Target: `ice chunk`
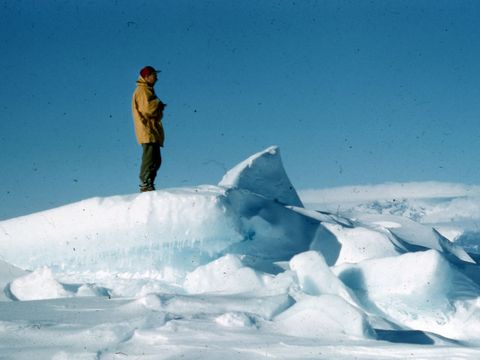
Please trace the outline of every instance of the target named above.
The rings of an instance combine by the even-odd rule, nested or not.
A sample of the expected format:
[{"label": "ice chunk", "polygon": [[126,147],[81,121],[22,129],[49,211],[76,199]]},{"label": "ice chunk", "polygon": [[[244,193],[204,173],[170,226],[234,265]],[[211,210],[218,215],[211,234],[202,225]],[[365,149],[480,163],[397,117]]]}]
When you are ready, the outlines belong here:
[{"label": "ice chunk", "polygon": [[230,294],[252,291],[261,287],[263,283],[260,275],[252,269],[248,267],[244,267],[238,256],[233,254],[229,254],[206,265],[199,267],[187,275],[183,285],[186,290],[190,293],[197,293],[214,292]]},{"label": "ice chunk", "polygon": [[227,172],[220,182],[218,186],[244,189],[264,196],[267,198],[278,201],[284,204],[304,207],[295,189],[289,179],[283,166],[278,147],[272,146],[262,151],[253,155],[237,165]]},{"label": "ice chunk", "polygon": [[333,295],[323,295],[316,297],[312,296],[302,299],[284,312],[277,316],[274,320],[278,330],[289,335],[301,337],[321,339],[356,339],[375,338],[375,333],[368,321],[366,315],[356,308],[349,304],[343,298]]},{"label": "ice chunk", "polygon": [[38,269],[31,273],[16,279],[11,283],[9,288],[12,295],[19,300],[35,300],[68,297],[73,296],[73,294],[65,289],[54,277],[51,269],[44,267]]},{"label": "ice chunk", "polygon": [[352,295],[349,290],[332,272],[321,255],[313,250],[294,256],[290,262],[290,266],[291,270],[295,271],[297,275],[301,290],[307,294],[312,295],[320,295],[327,294],[338,295],[346,301],[352,304],[357,304],[357,300]]},{"label": "ice chunk", "polygon": [[480,305],[478,301],[480,290],[476,284],[445,259],[444,255],[435,250],[430,250],[421,252],[409,253],[395,257],[369,260],[356,264],[345,265],[337,267],[333,270],[345,284],[356,293],[357,297],[367,311],[378,314],[402,326],[434,333],[454,339],[465,340],[474,338],[478,340],[478,327],[480,316]]},{"label": "ice chunk", "polygon": [[[157,311],[161,311],[162,307],[162,305],[161,298],[157,296],[154,294],[148,294],[150,295],[143,296],[136,300],[135,299],[134,305],[139,305],[149,310]],[[130,303],[129,305],[126,306],[130,306]]]},{"label": "ice chunk", "polygon": [[12,293],[9,293],[9,288],[7,285],[16,278],[26,275],[28,272],[16,267],[1,260],[0,261],[0,290],[5,290],[0,292],[0,301],[5,301],[11,299],[7,295],[11,297]]},{"label": "ice chunk", "polygon": [[182,278],[186,273],[227,253],[249,254],[254,259],[273,261],[289,260],[295,253],[307,250],[318,223],[289,209],[277,202],[243,189],[228,189],[212,186],[200,186],[195,188],[172,189],[134,195],[90,199],[40,213],[0,222],[0,255],[12,264],[29,269],[47,265],[55,270],[82,271],[136,272],[161,271],[171,278]]},{"label": "ice chunk", "polygon": [[407,218],[393,215],[379,215],[366,214],[357,217],[362,221],[380,227],[386,224],[388,230],[401,245],[409,251],[413,251],[429,249],[434,249],[444,253],[452,259],[457,261],[461,261],[471,263],[475,263],[471,256],[461,247],[451,242],[432,227],[420,224]]},{"label": "ice chunk", "polygon": [[249,327],[253,326],[253,322],[251,318],[246,314],[242,313],[229,312],[215,318],[215,322],[220,325],[224,327],[229,327],[238,328]]},{"label": "ice chunk", "polygon": [[394,256],[405,252],[392,242],[387,233],[377,230],[369,229],[360,225],[353,227],[346,227],[339,224],[323,223],[318,229],[315,237],[310,247],[313,250],[317,250],[324,254],[326,260],[329,265],[337,265],[343,263],[356,263],[367,259]]},{"label": "ice chunk", "polygon": [[179,268],[194,268],[200,264],[210,261],[228,245],[242,240],[242,235],[237,232],[232,217],[226,215],[226,210],[221,201],[225,191],[217,187],[200,187],[196,188],[176,189],[133,195],[91,199],[31,215],[0,222],[0,254],[12,263],[25,268],[34,268],[45,265],[60,270],[80,270],[141,271],[162,269],[165,265],[174,264]]},{"label": "ice chunk", "polygon": [[[82,284],[76,289],[75,296],[85,297],[86,296],[100,296],[111,297],[111,293],[110,290],[103,287],[100,287],[95,284]],[[75,287],[66,285],[68,286],[63,285],[68,289],[68,287],[69,287],[73,289]]]}]

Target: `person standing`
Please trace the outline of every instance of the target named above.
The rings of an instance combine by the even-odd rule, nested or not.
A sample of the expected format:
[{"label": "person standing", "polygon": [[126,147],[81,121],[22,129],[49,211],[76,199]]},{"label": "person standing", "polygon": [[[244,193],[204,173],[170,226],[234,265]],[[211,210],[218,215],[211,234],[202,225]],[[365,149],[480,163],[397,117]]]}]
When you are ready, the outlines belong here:
[{"label": "person standing", "polygon": [[152,66],[147,66],[141,69],[136,88],[133,95],[132,102],[132,110],[135,132],[138,143],[142,146],[142,161],[140,171],[140,192],[151,191],[155,190],[154,182],[161,164],[162,160],[160,148],[163,147],[165,137],[162,123],[163,111],[166,105],[157,97],[154,90],[154,86],[157,81],[157,75],[160,71],[155,70]]}]

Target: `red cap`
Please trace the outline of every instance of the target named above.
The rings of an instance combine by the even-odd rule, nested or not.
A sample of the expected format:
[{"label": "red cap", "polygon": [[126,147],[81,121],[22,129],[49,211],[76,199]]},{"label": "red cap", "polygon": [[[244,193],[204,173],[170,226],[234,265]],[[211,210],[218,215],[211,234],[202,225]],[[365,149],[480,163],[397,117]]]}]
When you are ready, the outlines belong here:
[{"label": "red cap", "polygon": [[152,74],[153,73],[157,73],[161,72],[159,70],[155,70],[152,66],[146,66],[140,70],[140,75],[144,78]]}]

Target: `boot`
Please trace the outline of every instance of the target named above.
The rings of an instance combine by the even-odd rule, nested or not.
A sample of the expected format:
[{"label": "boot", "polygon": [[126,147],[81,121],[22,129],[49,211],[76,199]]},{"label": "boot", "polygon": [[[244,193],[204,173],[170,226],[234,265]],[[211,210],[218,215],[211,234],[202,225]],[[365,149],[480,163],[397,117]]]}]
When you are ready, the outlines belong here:
[{"label": "boot", "polygon": [[144,183],[140,185],[140,192],[143,192],[154,191],[155,189],[154,185],[151,183]]}]

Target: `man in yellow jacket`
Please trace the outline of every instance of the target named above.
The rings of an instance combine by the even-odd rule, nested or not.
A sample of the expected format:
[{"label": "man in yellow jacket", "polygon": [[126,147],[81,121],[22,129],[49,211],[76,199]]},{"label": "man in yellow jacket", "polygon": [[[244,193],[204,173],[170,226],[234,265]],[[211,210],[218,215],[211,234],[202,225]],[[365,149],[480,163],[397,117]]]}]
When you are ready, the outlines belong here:
[{"label": "man in yellow jacket", "polygon": [[137,86],[133,95],[132,102],[132,111],[136,136],[139,144],[141,144],[143,150],[142,161],[140,172],[140,192],[155,190],[154,182],[162,161],[160,149],[164,143],[164,132],[162,124],[163,111],[166,105],[157,97],[153,88],[157,80],[157,70],[150,66],[147,66],[140,70],[140,75],[137,81]]}]

